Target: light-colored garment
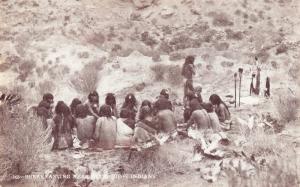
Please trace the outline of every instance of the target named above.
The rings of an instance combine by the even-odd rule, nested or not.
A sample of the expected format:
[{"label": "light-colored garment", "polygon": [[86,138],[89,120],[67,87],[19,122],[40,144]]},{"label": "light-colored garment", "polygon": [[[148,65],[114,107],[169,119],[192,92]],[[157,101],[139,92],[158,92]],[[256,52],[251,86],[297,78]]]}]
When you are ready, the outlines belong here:
[{"label": "light-colored garment", "polygon": [[122,118],[119,118],[117,121],[117,125],[116,130],[117,128],[117,133],[116,144],[122,146],[130,146],[132,143],[133,134],[133,130],[127,125],[124,123]]},{"label": "light-colored garment", "polygon": [[78,118],[74,121],[76,121],[77,129],[77,136],[80,141],[84,142],[93,138],[93,136],[95,128],[96,122],[96,118],[93,116],[88,116],[84,118]]},{"label": "light-colored garment", "polygon": [[156,121],[154,122],[158,123],[159,131],[160,132],[168,133],[172,132],[177,129],[177,124],[174,113],[170,110],[162,110],[158,112]]},{"label": "light-colored garment", "polygon": [[189,121],[188,122],[187,126],[189,127],[194,124],[195,124],[197,129],[207,129],[211,127],[211,122],[208,114],[205,109],[200,109],[202,110],[195,110],[192,114]]},{"label": "light-colored garment", "polygon": [[113,149],[116,144],[117,134],[117,123],[116,119],[109,117],[111,118],[105,117],[101,117],[97,119],[94,136],[95,141],[97,142],[97,146],[102,148],[105,149]]}]

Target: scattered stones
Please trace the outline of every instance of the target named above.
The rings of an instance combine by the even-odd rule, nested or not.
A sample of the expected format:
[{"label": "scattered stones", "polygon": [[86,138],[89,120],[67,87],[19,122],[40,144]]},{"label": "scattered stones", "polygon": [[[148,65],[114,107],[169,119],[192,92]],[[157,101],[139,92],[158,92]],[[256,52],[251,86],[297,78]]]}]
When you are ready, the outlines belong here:
[{"label": "scattered stones", "polygon": [[175,14],[175,13],[174,9],[169,7],[166,7],[162,9],[160,13],[161,17],[165,19],[169,18],[170,17]]},{"label": "scattered stones", "polygon": [[280,44],[277,48],[276,51],[276,55],[283,54],[281,53],[286,53],[288,49],[288,46],[284,44]]},{"label": "scattered stones", "polygon": [[140,92],[145,88],[146,84],[143,82],[141,83],[136,85],[135,88],[136,90]]},{"label": "scattered stones", "polygon": [[197,8],[193,8],[189,11],[192,11],[190,12],[196,15],[201,15],[201,10]]},{"label": "scattered stones", "polygon": [[130,19],[133,21],[141,21],[142,18],[140,13],[138,12],[133,12],[132,14],[131,12]]},{"label": "scattered stones", "polygon": [[79,52],[78,54],[78,58],[89,58],[89,52],[85,51],[83,52]]},{"label": "scattered stones", "polygon": [[151,6],[153,4],[154,0],[132,0],[132,1],[134,5],[137,9],[141,9]]},{"label": "scattered stones", "polygon": [[227,61],[222,61],[221,64],[222,67],[231,67],[235,64],[233,62]]}]

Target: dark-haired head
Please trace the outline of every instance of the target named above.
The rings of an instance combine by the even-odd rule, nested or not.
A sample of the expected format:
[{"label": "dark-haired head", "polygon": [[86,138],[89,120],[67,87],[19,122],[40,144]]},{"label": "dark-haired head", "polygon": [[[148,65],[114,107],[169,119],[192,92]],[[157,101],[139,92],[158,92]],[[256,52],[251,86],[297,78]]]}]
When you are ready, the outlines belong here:
[{"label": "dark-haired head", "polygon": [[141,107],[148,106],[151,110],[152,106],[152,103],[148,100],[143,100],[142,104],[141,102]]},{"label": "dark-haired head", "polygon": [[116,104],[116,99],[114,94],[112,93],[108,93],[106,96],[105,100],[105,104],[110,105],[112,107],[114,107]]},{"label": "dark-haired head", "polygon": [[185,64],[193,64],[195,59],[195,57],[190,55],[186,57],[185,60]]},{"label": "dark-haired head", "polygon": [[215,112],[214,111],[214,109],[212,104],[210,103],[206,103],[205,106],[206,111],[209,113]]},{"label": "dark-haired head", "polygon": [[105,104],[100,107],[99,115],[102,117],[112,117],[112,111],[111,106]]},{"label": "dark-haired head", "polygon": [[124,104],[123,104],[122,108],[132,108],[136,107],[137,103],[137,101],[133,93],[130,93],[126,95]]},{"label": "dark-haired head", "polygon": [[150,116],[152,116],[152,111],[148,106],[144,106],[142,107],[141,107],[139,116],[139,120],[143,120]]},{"label": "dark-haired head", "polygon": [[76,108],[78,105],[82,103],[78,98],[74,98],[76,99],[73,99],[70,105],[71,113],[74,114],[75,114]]},{"label": "dark-haired head", "polygon": [[215,105],[220,106],[218,105],[223,104],[226,108],[229,112],[229,110],[228,107],[217,94],[212,94],[209,99],[209,101],[210,101],[212,105]]},{"label": "dark-haired head", "polygon": [[167,99],[169,99],[169,91],[166,89],[162,89],[160,93],[160,96],[162,96],[166,98]]},{"label": "dark-haired head", "polygon": [[51,104],[55,101],[52,100],[54,100],[54,96],[50,93],[47,93],[43,95],[43,100],[46,101]]},{"label": "dark-haired head", "polygon": [[99,93],[98,95],[97,91],[92,91],[94,92],[89,93],[88,98],[89,102],[92,103],[99,103]]},{"label": "dark-haired head", "polygon": [[70,110],[68,106],[62,101],[59,101],[56,106],[55,109],[55,113],[59,115],[63,115],[66,116],[70,114]]}]

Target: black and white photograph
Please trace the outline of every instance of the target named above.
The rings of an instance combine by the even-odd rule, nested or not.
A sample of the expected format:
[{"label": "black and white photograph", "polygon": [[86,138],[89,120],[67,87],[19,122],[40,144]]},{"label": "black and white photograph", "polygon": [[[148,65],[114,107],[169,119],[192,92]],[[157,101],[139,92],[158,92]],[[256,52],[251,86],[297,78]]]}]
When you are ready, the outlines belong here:
[{"label": "black and white photograph", "polygon": [[0,187],[191,187],[300,187],[300,0],[0,0]]}]

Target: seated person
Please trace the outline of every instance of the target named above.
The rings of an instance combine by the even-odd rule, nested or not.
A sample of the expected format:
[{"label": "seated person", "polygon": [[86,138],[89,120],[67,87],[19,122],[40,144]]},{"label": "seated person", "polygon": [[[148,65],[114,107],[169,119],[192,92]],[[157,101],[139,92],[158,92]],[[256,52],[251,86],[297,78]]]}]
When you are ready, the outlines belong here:
[{"label": "seated person", "polygon": [[192,110],[197,109],[202,109],[202,106],[198,99],[197,94],[193,93],[191,93],[187,95],[188,105],[185,107],[184,112],[184,120],[185,124],[189,120],[192,113]]},{"label": "seated person", "polygon": [[110,106],[105,104],[100,107],[100,112],[103,116],[99,118],[98,119],[96,123],[95,131],[93,136],[96,143],[98,147],[100,147],[104,149],[114,149],[115,145],[116,145],[117,133],[117,122],[115,118],[113,118],[112,113],[111,107]]},{"label": "seated person", "polygon": [[130,111],[129,111],[126,109],[122,109],[120,113],[120,117],[119,119],[121,120],[129,127],[133,130],[135,126],[135,120],[131,119],[130,116]]},{"label": "seated person", "polygon": [[187,130],[191,125],[195,124],[196,128],[196,129],[200,130],[201,129],[207,129],[211,127],[211,122],[208,114],[205,109],[204,109],[199,105],[200,106],[191,107],[191,111],[192,113],[190,118],[188,122],[187,123]]},{"label": "seated person", "polygon": [[163,110],[168,110],[173,111],[173,107],[171,101],[169,101],[169,93],[167,89],[163,89],[160,93],[160,95],[158,99],[154,104],[153,109],[155,115],[158,111]]},{"label": "seated person", "polygon": [[72,132],[73,124],[73,119],[69,108],[63,101],[59,101],[56,106],[55,109],[55,114],[53,120],[54,123],[52,132],[54,139],[53,149],[65,149],[73,146]]},{"label": "seated person", "polygon": [[70,108],[72,116],[75,117],[76,115],[76,109],[78,105],[82,104],[82,103],[78,98],[74,98],[76,99],[73,99],[70,105]]},{"label": "seated person", "polygon": [[53,107],[54,99],[53,95],[51,93],[47,93],[43,95],[43,99],[42,100],[38,105],[36,109],[36,114],[42,118],[42,120],[44,128],[47,128],[47,120],[52,118],[53,117],[53,113],[52,111]]},{"label": "seated person", "polygon": [[105,104],[111,106],[112,110],[112,115],[117,118],[119,117],[118,114],[117,108],[116,105],[116,99],[114,94],[112,93],[108,93],[106,96],[105,100]]},{"label": "seated person", "polygon": [[99,96],[97,92],[95,91],[91,92],[88,96],[88,99],[86,103],[85,104],[88,110],[88,115],[94,116],[94,117],[98,118],[100,117],[99,112]]},{"label": "seated person", "polygon": [[143,106],[145,107],[142,107],[140,112],[141,114],[138,122],[135,127],[133,139],[135,143],[142,144],[151,141],[154,139],[154,136],[157,132],[152,122],[153,118],[152,112],[148,106]]},{"label": "seated person", "polygon": [[209,101],[210,101],[213,106],[214,104],[216,115],[217,113],[220,122],[224,122],[229,120],[231,119],[229,110],[227,106],[221,99],[218,95],[214,94],[210,96]]},{"label": "seated person", "polygon": [[209,102],[206,106],[208,107],[205,108],[209,116],[211,122],[210,125],[211,123],[211,128],[212,128],[214,132],[219,132],[221,130],[221,126],[217,115],[214,111],[213,105],[210,103]]},{"label": "seated person", "polygon": [[[133,120],[129,118],[129,112],[126,110],[122,110],[120,114],[121,117],[117,119],[117,128],[116,126],[117,131],[117,135],[116,144],[122,146],[129,146],[132,144],[133,130],[134,126],[134,122]],[[133,128],[131,128],[127,123],[129,122],[130,124],[130,121],[133,122]],[[132,125],[131,123],[130,125]]]},{"label": "seated person", "polygon": [[137,106],[137,101],[134,95],[135,94],[130,93],[126,95],[125,100],[121,108],[121,110],[125,109],[129,111],[130,112],[130,116],[129,118],[133,120],[136,120]]}]

